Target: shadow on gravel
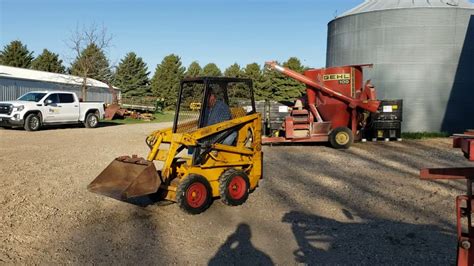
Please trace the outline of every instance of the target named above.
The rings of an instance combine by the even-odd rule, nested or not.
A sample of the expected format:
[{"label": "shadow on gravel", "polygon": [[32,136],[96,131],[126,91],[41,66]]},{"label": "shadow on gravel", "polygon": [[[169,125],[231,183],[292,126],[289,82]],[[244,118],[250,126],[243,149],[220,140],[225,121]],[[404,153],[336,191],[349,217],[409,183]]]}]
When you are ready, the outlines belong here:
[{"label": "shadow on gravel", "polygon": [[[455,155],[446,145],[431,147],[429,143],[410,142],[405,143],[360,145],[346,151],[337,151],[322,147],[298,149],[291,147],[278,148],[266,153],[266,172],[269,177],[266,181],[265,189],[275,202],[286,207],[289,212],[281,220],[290,224],[299,247],[294,253],[295,260],[301,263],[318,264],[322,263],[337,264],[367,264],[373,262],[383,262],[387,264],[429,264],[453,264],[456,257],[456,242],[453,204],[455,195],[465,192],[465,188],[462,182],[437,183],[419,180],[419,169],[423,167],[444,166],[463,163],[464,159]],[[349,222],[343,222],[319,216],[318,209],[329,204],[343,207],[346,211],[332,214],[339,220],[345,216]],[[325,217],[333,217],[328,210]],[[363,218],[356,220],[354,216]]]},{"label": "shadow on gravel", "polygon": [[170,264],[175,262],[166,253],[158,224],[153,218],[153,211],[143,208],[138,208],[132,209],[129,213],[121,211],[115,211],[104,209],[99,208],[89,213],[78,217],[80,221],[80,225],[71,233],[70,237],[59,242],[60,247],[57,252],[65,257],[60,259],[62,263],[102,265],[130,265],[134,264],[147,265],[159,265],[163,263]]},{"label": "shadow on gravel", "polygon": [[[430,182],[419,180],[418,172],[426,162],[426,158],[415,156],[404,155],[398,151],[392,151],[385,149],[381,154],[376,150],[370,151],[365,154],[359,154],[352,150],[342,151],[328,151],[341,157],[339,162],[331,161],[322,156],[316,160],[307,154],[301,153],[285,153],[274,159],[274,166],[279,166],[273,171],[278,171],[281,176],[291,177],[291,183],[303,185],[305,196],[314,194],[339,203],[356,212],[362,214],[366,217],[373,217],[378,215],[375,209],[370,209],[376,204],[402,211],[413,217],[429,217],[433,222],[452,228],[453,224],[450,217],[440,217],[438,211],[432,208],[424,208],[424,201],[434,197],[442,187],[450,189],[454,188],[464,190],[464,183],[436,184],[441,187],[435,191],[426,190]],[[297,208],[297,205],[285,199],[291,198],[287,191],[279,189],[278,185],[267,187],[274,197],[283,201],[293,209]],[[336,189],[324,184],[314,177],[314,174],[329,177],[333,180],[347,185],[345,189]],[[414,172],[409,172],[405,169],[399,169],[397,164],[406,165],[407,156],[410,160],[409,167]],[[286,164],[284,162],[298,162],[297,166],[290,168],[279,167]],[[373,169],[365,169],[358,172],[358,163],[369,165]],[[441,161],[449,165],[449,157]],[[365,201],[371,198],[375,201]],[[388,187],[384,191],[382,187]],[[387,177],[385,172],[390,173]],[[343,191],[352,193],[341,193]]]},{"label": "shadow on gravel", "polygon": [[286,147],[284,146],[291,147],[310,147],[308,148],[315,147],[331,147],[329,143],[327,142],[283,142],[279,143],[267,143],[263,144],[264,146],[271,147],[275,146],[276,147]]},{"label": "shadow on gravel", "polygon": [[219,249],[213,258],[209,261],[208,265],[275,265],[268,255],[257,249],[251,244],[251,230],[249,225],[243,223],[238,225],[236,231],[228,237],[226,241]]},{"label": "shadow on gravel", "polygon": [[122,125],[119,123],[117,123],[105,121],[101,121],[98,126],[100,128],[104,127],[117,126]]},{"label": "shadow on gravel", "polygon": [[[362,222],[354,222],[344,223],[328,218],[296,211],[291,211],[282,217],[282,222],[291,224],[291,228],[298,244],[298,249],[292,252],[297,263],[312,264],[367,264],[372,263],[395,264],[444,264],[448,261],[453,265],[455,256],[447,258],[441,256],[437,251],[451,249],[454,255],[455,251],[455,236],[436,226],[430,225],[417,225],[381,219],[375,219]],[[342,210],[350,221],[352,216],[347,210]]]},{"label": "shadow on gravel", "polygon": [[[39,130],[39,131],[52,130],[64,129],[79,128],[85,128],[83,124],[65,124],[61,125],[48,125],[42,126]],[[101,121],[96,128],[100,128],[114,126],[118,126],[122,124],[110,122],[105,121]],[[5,130],[25,131],[23,127],[14,127],[12,128],[5,128]]]}]

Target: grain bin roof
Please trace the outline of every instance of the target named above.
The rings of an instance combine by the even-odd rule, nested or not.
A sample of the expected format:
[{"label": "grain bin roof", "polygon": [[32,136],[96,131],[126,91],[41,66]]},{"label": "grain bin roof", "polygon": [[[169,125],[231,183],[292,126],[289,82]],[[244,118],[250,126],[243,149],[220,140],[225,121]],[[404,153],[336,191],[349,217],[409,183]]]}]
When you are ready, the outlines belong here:
[{"label": "grain bin roof", "polygon": [[384,10],[393,9],[411,8],[430,7],[441,8],[445,7],[474,8],[474,4],[467,0],[365,0],[365,2],[337,17],[341,17],[361,13]]},{"label": "grain bin roof", "polygon": [[[48,72],[14,67],[0,65],[0,78],[4,78],[21,79],[39,81],[58,83],[76,85],[82,85],[83,79],[77,76],[62,74]],[[94,79],[88,78],[87,81],[87,86],[93,87],[104,88],[109,88],[107,84],[103,82]],[[115,87],[113,88],[119,90],[119,88]]]}]

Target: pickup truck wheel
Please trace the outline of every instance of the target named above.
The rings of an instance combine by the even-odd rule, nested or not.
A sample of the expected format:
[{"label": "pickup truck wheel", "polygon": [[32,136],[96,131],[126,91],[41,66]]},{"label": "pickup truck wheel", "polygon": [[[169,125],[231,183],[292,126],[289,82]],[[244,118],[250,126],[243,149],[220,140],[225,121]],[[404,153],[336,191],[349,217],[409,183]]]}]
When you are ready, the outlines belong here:
[{"label": "pickup truck wheel", "polygon": [[30,114],[25,118],[24,129],[27,131],[36,131],[40,128],[40,124],[41,125],[39,116],[36,114]]},{"label": "pickup truck wheel", "polygon": [[93,113],[89,113],[86,117],[84,124],[86,128],[96,128],[98,126],[99,120],[97,115]]}]

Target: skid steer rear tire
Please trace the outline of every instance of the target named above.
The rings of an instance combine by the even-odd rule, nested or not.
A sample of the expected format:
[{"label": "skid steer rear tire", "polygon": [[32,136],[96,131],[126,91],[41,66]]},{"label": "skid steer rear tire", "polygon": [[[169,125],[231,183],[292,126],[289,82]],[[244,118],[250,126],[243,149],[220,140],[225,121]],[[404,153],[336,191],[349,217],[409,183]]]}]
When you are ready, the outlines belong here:
[{"label": "skid steer rear tire", "polygon": [[339,127],[332,130],[329,136],[329,140],[332,147],[336,149],[347,149],[353,144],[354,138],[352,131],[349,128],[345,127]]},{"label": "skid steer rear tire", "polygon": [[227,205],[233,206],[237,206],[243,204],[248,198],[250,190],[250,186],[249,179],[246,173],[240,170],[234,169],[229,169],[222,173],[219,179],[219,185],[220,195],[223,202]]},{"label": "skid steer rear tire", "polygon": [[210,205],[212,201],[211,187],[208,181],[202,176],[194,174],[190,174],[184,178],[178,186],[176,193],[176,199],[178,204],[181,209],[190,214],[198,214],[206,210]]}]

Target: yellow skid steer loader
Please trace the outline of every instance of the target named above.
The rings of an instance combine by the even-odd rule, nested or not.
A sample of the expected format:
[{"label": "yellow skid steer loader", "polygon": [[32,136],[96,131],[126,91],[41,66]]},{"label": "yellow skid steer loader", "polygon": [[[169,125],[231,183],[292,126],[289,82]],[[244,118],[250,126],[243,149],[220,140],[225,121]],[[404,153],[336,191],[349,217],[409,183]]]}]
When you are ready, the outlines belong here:
[{"label": "yellow skid steer loader", "polygon": [[[122,156],[117,158],[105,169],[97,177],[88,187],[89,191],[131,203],[135,198],[151,195],[158,199],[176,202],[185,211],[191,214],[198,214],[207,209],[215,197],[220,197],[225,204],[233,206],[240,205],[246,201],[250,192],[256,188],[262,175],[261,129],[261,115],[255,111],[252,80],[246,79],[219,77],[188,78],[181,81],[173,127],[153,132],[145,139],[150,151],[146,159],[135,156]],[[155,162],[162,164],[161,170],[157,171]]]}]

